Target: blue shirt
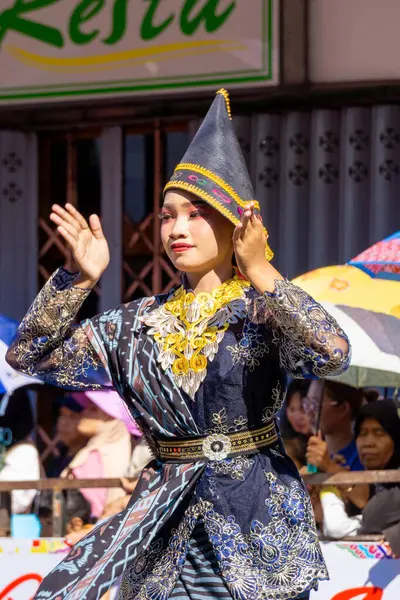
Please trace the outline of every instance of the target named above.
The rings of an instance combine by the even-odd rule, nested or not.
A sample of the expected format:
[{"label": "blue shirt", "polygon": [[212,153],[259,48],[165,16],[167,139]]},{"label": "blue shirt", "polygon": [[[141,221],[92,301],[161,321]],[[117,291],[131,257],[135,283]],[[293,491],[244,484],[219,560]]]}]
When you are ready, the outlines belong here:
[{"label": "blue shirt", "polygon": [[344,466],[348,467],[352,471],[359,471],[364,470],[364,468],[360,461],[355,440],[352,440],[349,444],[339,451],[338,450],[337,454],[343,456],[345,460]]}]

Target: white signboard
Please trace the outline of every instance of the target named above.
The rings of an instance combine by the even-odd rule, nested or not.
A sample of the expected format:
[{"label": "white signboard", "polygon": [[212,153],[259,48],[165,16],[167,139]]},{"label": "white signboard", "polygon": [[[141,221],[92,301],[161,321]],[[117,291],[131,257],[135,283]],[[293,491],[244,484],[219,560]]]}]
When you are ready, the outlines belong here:
[{"label": "white signboard", "polygon": [[33,597],[44,577],[67,555],[69,548],[60,539],[20,540],[8,538],[0,538],[0,600],[28,600]]},{"label": "white signboard", "polygon": [[321,544],[330,575],[330,581],[320,583],[319,590],[311,594],[311,600],[398,600],[400,587],[400,560],[387,557],[384,551],[380,546],[370,543],[349,543],[332,542]]},{"label": "white signboard", "polygon": [[309,78],[314,83],[391,81],[400,79],[400,63],[399,59],[400,47],[399,25],[400,19],[400,0],[312,0],[309,4]]},{"label": "white signboard", "polygon": [[[311,600],[399,600],[400,580],[400,560],[388,558],[379,546],[369,543],[341,543],[324,543],[322,547],[331,577],[330,582],[322,582],[318,592],[311,593]],[[0,538],[0,600],[27,600],[33,596],[42,580],[66,555],[68,549],[62,540],[54,539],[26,540],[17,540],[6,538]],[[113,589],[112,598],[116,597],[117,591]]]},{"label": "white signboard", "polygon": [[32,1],[0,0],[0,103],[17,103],[117,96],[154,92],[166,92],[223,86],[262,86],[278,84],[278,0],[36,0]]}]

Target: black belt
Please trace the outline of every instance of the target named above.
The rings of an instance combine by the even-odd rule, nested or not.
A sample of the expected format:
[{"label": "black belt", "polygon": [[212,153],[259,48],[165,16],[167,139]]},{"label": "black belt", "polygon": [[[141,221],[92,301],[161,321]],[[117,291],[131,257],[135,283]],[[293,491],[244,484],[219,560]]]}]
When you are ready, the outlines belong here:
[{"label": "black belt", "polygon": [[229,458],[255,453],[266,447],[270,446],[278,440],[278,436],[274,422],[270,422],[262,428],[254,430],[246,430],[234,433],[213,433],[208,435],[189,438],[165,438],[156,440],[158,451],[158,455],[161,460],[172,462],[181,462],[204,461],[213,460],[218,461]]}]

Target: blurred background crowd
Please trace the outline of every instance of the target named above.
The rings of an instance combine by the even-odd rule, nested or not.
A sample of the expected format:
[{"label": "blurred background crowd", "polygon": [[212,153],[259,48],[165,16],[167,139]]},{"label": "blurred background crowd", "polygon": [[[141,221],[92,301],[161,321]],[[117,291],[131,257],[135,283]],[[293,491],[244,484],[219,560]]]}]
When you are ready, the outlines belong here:
[{"label": "blurred background crowd", "polygon": [[[120,482],[118,487],[63,490],[63,532],[72,544],[98,521],[125,508],[141,471],[153,458],[139,430],[128,415],[118,395],[113,391],[72,393],[58,391],[54,399],[53,451],[44,455],[36,434],[34,393],[29,385],[3,395],[0,422],[0,481],[27,481],[48,478],[90,479],[115,478]],[[285,402],[278,417],[282,437],[287,452],[303,476],[308,473],[309,465],[313,465],[319,472],[331,474],[348,471],[400,469],[400,406],[395,389],[358,388],[330,380],[291,380]],[[325,537],[339,539],[362,534],[383,534],[394,553],[400,554],[400,484],[381,481],[380,485],[329,486],[308,486],[320,534]],[[40,524],[40,535],[47,538],[53,535],[53,513],[52,492],[48,490],[35,491],[27,489],[1,494],[0,515],[0,535],[6,536],[12,533],[14,519],[19,515],[34,515]]]},{"label": "blurred background crowd", "polygon": [[[56,417],[54,422],[53,441],[53,451],[42,461],[40,444],[35,433],[35,413],[32,393],[27,387],[18,389],[7,397],[7,404],[3,409],[0,418],[0,481],[26,481],[44,478],[94,479],[113,478],[120,480],[119,488],[92,488],[64,491],[63,511],[64,533],[83,531],[98,520],[122,510],[126,505],[142,468],[153,458],[134,422],[128,416],[118,395],[114,392],[59,393],[54,400]],[[36,515],[40,523],[40,536],[52,537],[53,509],[51,490],[13,490],[10,495],[3,493],[0,511],[0,535],[11,535],[14,515]]]}]

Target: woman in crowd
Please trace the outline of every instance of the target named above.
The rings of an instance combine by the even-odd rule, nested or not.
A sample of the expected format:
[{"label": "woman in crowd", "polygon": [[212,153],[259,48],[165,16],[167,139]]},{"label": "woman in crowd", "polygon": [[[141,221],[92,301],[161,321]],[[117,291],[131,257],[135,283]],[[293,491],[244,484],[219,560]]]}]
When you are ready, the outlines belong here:
[{"label": "woman in crowd", "polygon": [[305,411],[303,400],[307,393],[309,386],[309,381],[305,380],[294,379],[290,383],[287,390],[284,412],[280,424],[280,430],[284,438],[291,438],[296,435],[304,436],[306,439],[313,433],[309,413]]},{"label": "woman in crowd", "polygon": [[[36,448],[32,441],[31,436],[34,429],[34,415],[28,390],[21,388],[13,392],[9,397],[0,420],[0,428],[10,431],[11,443],[7,448],[0,469],[0,481],[13,481],[36,480],[40,479],[41,473],[40,457]],[[19,514],[30,512],[32,503],[36,494],[36,490],[16,490],[11,493],[12,503],[12,513]]]},{"label": "woman in crowd", "polygon": [[82,406],[68,394],[57,398],[56,403],[59,409],[55,430],[55,438],[57,441],[57,453],[46,461],[45,468],[47,476],[53,478],[58,478],[61,474],[68,466],[73,458],[87,443],[87,438],[80,433],[77,426],[83,410]]},{"label": "woman in crowd", "polygon": [[[131,460],[132,448],[130,433],[141,435],[132,419],[129,419],[129,432],[122,418],[127,419],[127,412],[120,408],[121,400],[115,392],[111,391],[73,393],[72,397],[83,407],[76,424],[77,432],[86,442],[76,454],[61,475],[61,477],[73,477],[78,479],[95,478],[121,478],[127,474]],[[80,490],[91,506],[91,517],[96,518],[103,516],[106,506],[126,496],[123,487],[118,488],[84,488]]]},{"label": "woman in crowd", "polygon": [[[335,488],[325,488],[320,493],[323,512],[323,531],[326,536],[336,538],[355,535],[362,533],[370,534],[383,533],[394,553],[400,555],[400,484],[377,484],[370,486],[370,498],[360,516],[349,517],[346,512],[346,508],[339,490]],[[400,469],[400,423],[399,410],[394,402],[390,400],[381,400],[368,404],[362,408],[356,422],[355,429],[356,443],[360,459],[365,469],[371,470],[394,469]]]},{"label": "woman in crowd", "polygon": [[[71,550],[71,554],[44,579],[36,599],[99,600],[119,575],[123,575],[120,600],[193,599],[200,597],[252,600],[309,598],[309,594],[327,574],[314,523],[310,501],[296,467],[286,454],[275,427],[275,416],[283,404],[286,377],[320,377],[347,369],[349,350],[347,337],[330,315],[307,294],[283,278],[270,263],[271,254],[241,150],[233,128],[228,93],[221,89],[189,148],[166,187],[160,216],[162,244],[175,267],[184,273],[181,284],[166,294],[130,302],[73,328],[72,324],[81,304],[101,276],[110,258],[98,217],[92,215],[88,223],[73,206],[54,206],[51,217],[72,249],[80,273],[73,275],[60,268],[45,286],[22,323],[7,358],[15,368],[73,388],[108,386],[110,379],[143,432],[157,458],[143,472],[126,509],[95,528]],[[240,273],[233,272],[233,255]]]}]

